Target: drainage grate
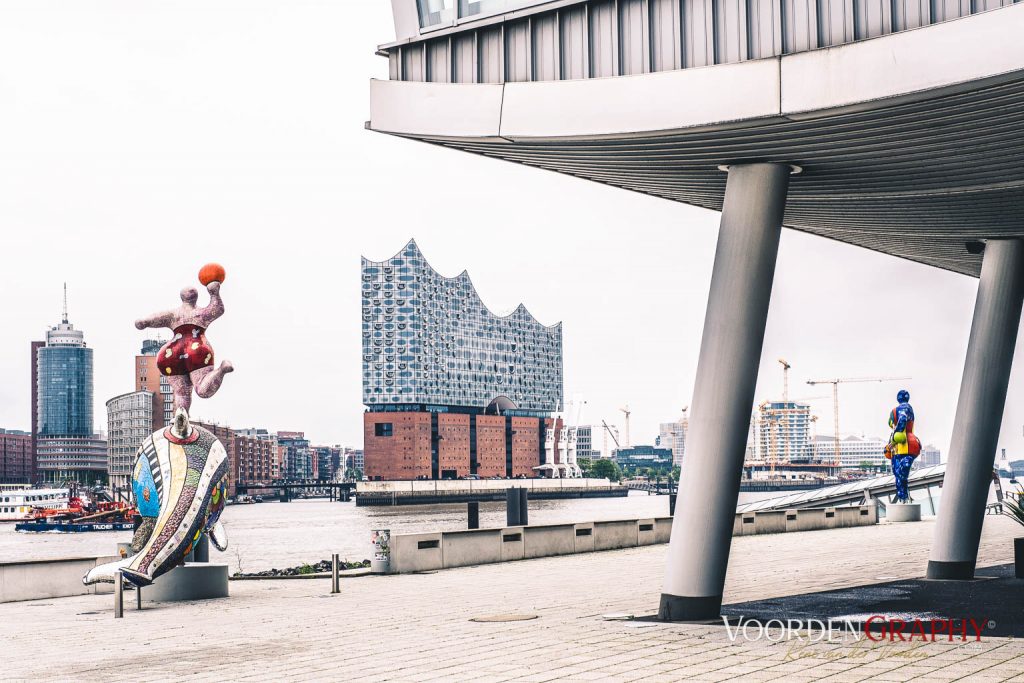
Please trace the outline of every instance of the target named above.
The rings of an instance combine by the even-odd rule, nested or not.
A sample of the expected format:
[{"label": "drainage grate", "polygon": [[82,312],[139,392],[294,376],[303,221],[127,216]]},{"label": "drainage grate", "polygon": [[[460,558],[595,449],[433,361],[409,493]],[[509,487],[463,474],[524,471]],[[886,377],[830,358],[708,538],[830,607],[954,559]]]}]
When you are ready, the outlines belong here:
[{"label": "drainage grate", "polygon": [[532,614],[498,614],[471,618],[470,622],[487,623],[500,623],[522,621],[538,619],[538,615]]}]

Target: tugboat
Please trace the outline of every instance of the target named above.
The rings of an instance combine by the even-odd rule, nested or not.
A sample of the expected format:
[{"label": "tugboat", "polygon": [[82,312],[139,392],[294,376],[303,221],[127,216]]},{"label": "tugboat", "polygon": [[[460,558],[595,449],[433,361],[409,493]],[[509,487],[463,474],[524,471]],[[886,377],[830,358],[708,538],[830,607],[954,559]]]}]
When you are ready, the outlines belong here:
[{"label": "tugboat", "polygon": [[30,521],[19,522],[14,526],[17,532],[38,533],[76,533],[92,531],[130,531],[134,529],[133,518],[137,513],[134,507],[125,503],[109,501],[92,502],[74,494],[70,498],[66,508],[33,508]]}]

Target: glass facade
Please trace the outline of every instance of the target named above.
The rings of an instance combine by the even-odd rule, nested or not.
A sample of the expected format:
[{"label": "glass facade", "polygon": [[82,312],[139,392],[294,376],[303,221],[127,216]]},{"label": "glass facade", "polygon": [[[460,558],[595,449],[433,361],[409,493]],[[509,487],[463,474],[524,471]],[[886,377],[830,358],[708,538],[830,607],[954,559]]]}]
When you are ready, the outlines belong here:
[{"label": "glass facade", "polygon": [[521,305],[506,317],[493,314],[482,302],[466,271],[453,278],[443,277],[430,266],[413,240],[398,254],[385,262],[362,261],[362,337],[363,403],[373,407],[407,404],[465,407],[484,410],[495,400],[502,408],[546,414],[560,409],[563,393],[562,336],[561,323],[548,327],[539,322]]},{"label": "glass facade", "polygon": [[417,0],[418,15],[421,28],[429,28],[434,26],[451,25],[457,19],[472,17],[484,17],[543,3],[543,0],[456,0]]},{"label": "glass facade", "polygon": [[455,0],[417,0],[419,19],[421,28],[426,28],[437,25],[451,24],[455,18]]},{"label": "glass facade", "polygon": [[90,436],[93,432],[93,349],[81,347],[46,346],[38,350],[38,414],[37,435],[42,436]]}]

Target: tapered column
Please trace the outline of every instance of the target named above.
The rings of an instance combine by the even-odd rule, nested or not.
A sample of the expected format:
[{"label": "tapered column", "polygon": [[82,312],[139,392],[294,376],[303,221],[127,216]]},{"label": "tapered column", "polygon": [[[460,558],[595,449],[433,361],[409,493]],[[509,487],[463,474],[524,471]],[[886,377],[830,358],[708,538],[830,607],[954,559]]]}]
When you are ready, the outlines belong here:
[{"label": "tapered column", "polygon": [[687,448],[683,460],[659,616],[668,620],[699,620],[715,618],[719,615],[756,381],[769,305],[791,166],[780,164],[733,165],[729,171],[694,390]]},{"label": "tapered column", "polygon": [[991,240],[986,245],[962,380],[954,423],[936,530],[927,570],[928,579],[973,579],[988,493],[992,482],[993,467],[1024,295],[1024,240]]}]

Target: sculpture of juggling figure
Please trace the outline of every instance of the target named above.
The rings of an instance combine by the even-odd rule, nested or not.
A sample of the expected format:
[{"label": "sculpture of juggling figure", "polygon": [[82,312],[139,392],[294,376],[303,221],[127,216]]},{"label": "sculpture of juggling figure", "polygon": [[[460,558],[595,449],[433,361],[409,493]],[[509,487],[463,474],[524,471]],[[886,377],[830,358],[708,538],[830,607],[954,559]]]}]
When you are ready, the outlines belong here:
[{"label": "sculpture of juggling figure", "polygon": [[142,519],[131,543],[132,555],[121,560],[97,566],[82,579],[85,584],[114,581],[119,570],[125,579],[139,586],[149,585],[155,578],[180,565],[206,534],[219,550],[227,549],[227,539],[219,519],[225,505],[229,463],[224,445],[209,431],[190,423],[188,412],[191,404],[193,387],[200,397],[207,398],[216,393],[225,374],[234,370],[227,361],[215,368],[212,350],[204,334],[210,323],[222,315],[225,309],[218,293],[225,273],[219,265],[209,264],[200,271],[200,282],[207,287],[212,301],[204,308],[196,308],[197,292],[193,287],[181,291],[182,307],[135,322],[138,329],[167,326],[174,330],[174,337],[161,349],[158,366],[171,383],[175,398],[175,412],[173,424],[150,435],[139,447],[132,477],[132,485],[136,506]]},{"label": "sculpture of juggling figure", "polygon": [[158,367],[162,375],[166,376],[174,394],[174,406],[188,411],[191,405],[193,388],[200,398],[208,398],[214,395],[220,387],[225,374],[234,371],[230,361],[222,361],[219,367],[215,367],[213,350],[204,334],[211,323],[223,315],[225,308],[219,292],[224,278],[224,270],[219,265],[209,264],[200,271],[200,281],[205,285],[210,296],[210,303],[202,308],[195,307],[198,298],[197,289],[188,286],[180,291],[182,305],[178,308],[158,313],[134,322],[137,329],[166,327],[172,330],[173,338],[161,348],[158,357]]}]

